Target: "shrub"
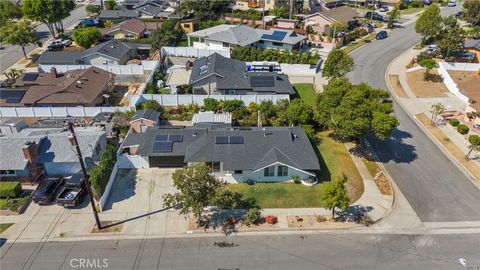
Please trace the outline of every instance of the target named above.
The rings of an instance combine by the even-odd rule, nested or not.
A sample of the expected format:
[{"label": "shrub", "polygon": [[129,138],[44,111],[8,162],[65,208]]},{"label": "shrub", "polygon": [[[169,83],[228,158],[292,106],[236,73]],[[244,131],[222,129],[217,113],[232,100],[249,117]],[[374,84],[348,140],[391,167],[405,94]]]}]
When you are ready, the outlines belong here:
[{"label": "shrub", "polygon": [[278,220],[277,221],[277,217],[272,215],[269,215],[265,217],[265,222],[268,224],[276,224]]},{"label": "shrub", "polygon": [[206,98],[202,101],[204,101],[204,109],[207,111],[211,111],[215,112],[219,110],[219,108],[220,102],[217,100],[213,98]]},{"label": "shrub", "polygon": [[260,211],[256,208],[251,208],[246,214],[244,217],[243,222],[245,225],[249,226],[252,224],[256,224],[258,221],[260,217]]},{"label": "shrub", "polygon": [[164,113],[164,110],[162,106],[155,100],[148,100],[136,106],[136,108],[140,110],[144,109],[148,109],[160,112],[160,118],[162,118]]},{"label": "shrub", "polygon": [[240,108],[244,106],[242,101],[240,100],[226,100],[222,102],[222,106],[224,111],[229,112],[233,112],[240,109]]},{"label": "shrub", "polygon": [[470,135],[468,139],[469,143],[473,145],[480,145],[480,136],[476,135]]},{"label": "shrub", "polygon": [[15,182],[11,181],[13,182],[0,182],[0,198],[15,198],[19,197],[22,189],[21,186],[20,182]]},{"label": "shrub", "polygon": [[359,27],[360,28],[355,28],[354,33],[355,31],[355,33],[358,37],[362,37],[368,34],[367,30],[365,28]]},{"label": "shrub", "polygon": [[451,126],[456,127],[460,124],[460,121],[458,119],[454,118],[453,118],[448,121],[448,122]]},{"label": "shrub", "polygon": [[99,163],[93,167],[90,173],[90,179],[94,192],[93,191],[95,199],[100,199],[104,192],[112,171],[117,158],[116,153],[116,148],[112,145],[107,145],[106,149],[102,155]]},{"label": "shrub", "polygon": [[317,222],[321,223],[327,221],[327,220],[328,219],[323,216],[317,216],[316,219]]},{"label": "shrub", "polygon": [[457,130],[460,134],[464,134],[463,135],[468,133],[469,131],[469,130],[468,126],[464,125],[465,124],[461,124],[457,126]]},{"label": "shrub", "polygon": [[299,176],[293,176],[292,178],[295,184],[300,184],[301,182],[301,178],[300,180]]}]

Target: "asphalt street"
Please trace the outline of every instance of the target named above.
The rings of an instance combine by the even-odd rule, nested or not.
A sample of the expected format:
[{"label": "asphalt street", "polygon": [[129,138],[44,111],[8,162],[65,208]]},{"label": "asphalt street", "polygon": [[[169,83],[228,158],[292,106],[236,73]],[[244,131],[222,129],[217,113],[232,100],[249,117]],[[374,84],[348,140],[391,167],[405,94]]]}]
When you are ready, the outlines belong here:
[{"label": "asphalt street", "polygon": [[[475,221],[480,220],[480,190],[473,185],[468,177],[448,159],[446,155],[433,143],[399,105],[394,101],[395,114],[401,124],[390,139],[383,141],[372,139],[370,141],[377,155],[422,221],[426,222],[469,221]],[[388,65],[391,61],[416,43],[420,41],[420,36],[414,32],[414,23],[395,30],[386,39],[374,42],[355,51],[351,54],[356,64],[355,70],[349,76],[353,83],[366,82],[371,85],[383,89],[388,89],[385,80],[385,73]],[[445,15],[454,13],[457,9],[446,9],[441,12]]]},{"label": "asphalt street", "polygon": [[[20,46],[14,46],[6,44],[4,49],[0,51],[0,73],[1,73],[17,62],[19,60],[24,57]],[[87,14],[85,10],[85,5],[72,11],[70,16],[63,20],[65,28],[71,27],[81,19],[86,18]],[[36,28],[38,39],[43,43],[45,42],[51,37],[47,27],[43,24],[42,24]],[[26,52],[27,54],[34,50],[38,46],[34,45],[26,46]]]},{"label": "asphalt street", "polygon": [[[319,270],[328,269],[356,270],[361,269],[380,269],[403,270],[407,269],[438,270],[463,270],[457,259],[464,258],[472,265],[479,265],[480,235],[436,235],[432,236],[414,235],[329,234],[323,235],[305,235],[273,236],[201,238],[196,237],[161,239],[58,242],[15,244],[12,248],[8,243],[1,248],[2,256],[0,263],[3,270],[24,269],[178,269],[244,270],[249,269],[286,269],[290,270],[311,269]],[[91,262],[90,267],[80,267],[81,262]]]}]

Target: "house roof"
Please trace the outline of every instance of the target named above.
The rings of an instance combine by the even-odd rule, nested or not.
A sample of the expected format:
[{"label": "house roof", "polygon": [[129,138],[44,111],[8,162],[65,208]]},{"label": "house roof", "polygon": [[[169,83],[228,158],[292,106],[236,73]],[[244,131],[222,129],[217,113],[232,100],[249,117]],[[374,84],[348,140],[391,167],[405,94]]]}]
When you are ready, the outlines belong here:
[{"label": "house roof", "polygon": [[4,107],[9,106],[11,107],[16,106],[22,106],[21,102],[20,102],[27,90],[27,88],[20,88],[16,87],[14,88],[0,88],[0,106]]},{"label": "house roof", "polygon": [[236,26],[234,25],[221,24],[216,26],[205,29],[199,30],[191,33],[187,33],[187,36],[196,37],[205,38],[213,34],[231,29],[232,28]]},{"label": "house roof", "polygon": [[260,39],[259,35],[255,29],[245,25],[235,25],[237,26],[227,29],[227,30],[214,33],[204,39],[210,40],[229,43],[241,46],[246,46],[256,42]]},{"label": "house roof", "polygon": [[293,45],[298,43],[306,39],[306,36],[299,34],[297,34],[294,30],[290,29],[275,28],[271,28],[267,30],[261,29],[256,29],[257,32],[261,40],[266,40],[274,42],[279,42],[287,44],[291,44]]},{"label": "house roof", "polygon": [[[10,153],[7,155],[4,154],[0,155],[0,169],[5,170],[23,170],[28,163],[23,154],[22,147],[27,141],[35,142],[38,146],[37,162],[41,163],[50,162],[77,162],[78,158],[74,149],[69,142],[67,137],[69,133],[64,131],[64,129],[45,129],[29,128],[23,130],[17,134],[0,137],[0,153]],[[105,133],[97,128],[76,128],[77,139],[84,158],[91,158],[94,153],[94,147]]]},{"label": "house roof", "polygon": [[[207,57],[198,58],[194,63],[190,79],[190,83],[194,86],[200,81],[211,76],[215,76],[216,86],[217,89],[248,90],[255,92],[273,92],[279,94],[293,94],[295,93],[286,75],[280,74],[276,72],[247,72],[245,62],[224,57],[217,53],[214,53]],[[260,80],[266,83],[259,83]]]},{"label": "house roof", "polygon": [[[182,129],[165,129],[147,128],[146,133],[130,134],[125,141],[122,147],[138,146],[139,154],[143,156],[184,156],[184,162],[219,161],[223,163],[223,169],[231,171],[236,170],[256,170],[279,162],[286,165],[302,170],[320,170],[318,158],[305,132],[300,127],[268,127],[264,129],[256,127],[246,128],[222,128],[210,129],[189,127]],[[153,147],[156,135],[172,134],[183,135],[183,142],[173,142],[172,152],[164,153],[152,153]],[[218,144],[215,139],[219,136],[236,136],[243,137],[243,143],[237,144]]]},{"label": "house roof", "polygon": [[87,69],[81,69],[68,71],[62,74],[60,72],[56,77],[51,73],[24,73],[18,78],[15,84],[17,86],[28,88],[20,102],[23,104],[63,104],[67,103],[76,104],[88,104],[93,103],[96,98],[101,94],[107,84],[114,78],[114,74],[95,67],[91,67]]},{"label": "house roof", "polygon": [[468,49],[472,48],[475,49],[480,50],[480,39],[466,39],[464,43],[464,47]]},{"label": "house roof", "polygon": [[148,109],[144,109],[146,110],[141,110],[136,112],[133,116],[131,120],[131,122],[141,119],[144,119],[156,122],[159,120],[160,116],[160,112]]},{"label": "house roof", "polygon": [[146,4],[144,4],[137,8],[135,8],[136,11],[140,13],[146,14],[152,16],[157,16],[157,14],[163,11],[163,8],[160,6],[154,5],[150,3]]},{"label": "house roof", "polygon": [[102,36],[103,35],[107,35],[113,32],[121,30],[134,34],[139,35],[141,35],[146,29],[145,23],[137,19],[129,19],[129,20],[116,24],[109,28],[105,28],[101,29]]},{"label": "house roof", "polygon": [[129,10],[124,9],[120,10],[102,10],[100,16],[99,14],[98,19],[103,20],[108,19],[112,19],[131,18],[138,18],[139,16],[138,12],[134,10]]},{"label": "house roof", "polygon": [[333,9],[324,10],[305,16],[304,19],[306,19],[317,16],[321,16],[331,21],[336,21],[346,23],[355,20],[355,19],[358,15],[358,13],[353,9],[347,6],[339,6],[341,7],[331,8]]}]

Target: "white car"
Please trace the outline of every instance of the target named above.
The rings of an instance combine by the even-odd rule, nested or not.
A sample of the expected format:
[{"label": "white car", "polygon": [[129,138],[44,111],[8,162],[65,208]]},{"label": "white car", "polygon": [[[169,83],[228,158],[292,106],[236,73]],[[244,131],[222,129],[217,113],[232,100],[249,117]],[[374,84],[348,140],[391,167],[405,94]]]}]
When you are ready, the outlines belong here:
[{"label": "white car", "polygon": [[72,43],[72,41],[68,39],[63,39],[64,38],[60,39],[57,39],[51,43],[54,44],[61,44],[66,47],[70,46]]},{"label": "white car", "polygon": [[456,0],[450,0],[448,4],[448,7],[455,7],[456,5]]}]

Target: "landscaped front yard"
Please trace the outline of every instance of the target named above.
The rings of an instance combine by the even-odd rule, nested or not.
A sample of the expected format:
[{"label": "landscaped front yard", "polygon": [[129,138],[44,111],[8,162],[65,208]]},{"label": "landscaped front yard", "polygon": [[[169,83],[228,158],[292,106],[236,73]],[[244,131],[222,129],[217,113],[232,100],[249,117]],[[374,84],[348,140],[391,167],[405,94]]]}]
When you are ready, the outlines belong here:
[{"label": "landscaped front yard", "polygon": [[294,89],[301,99],[302,99],[307,103],[313,105],[316,99],[316,93],[313,84],[305,83],[300,83],[298,84],[293,84]]}]

